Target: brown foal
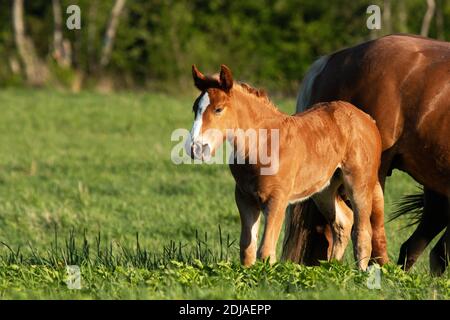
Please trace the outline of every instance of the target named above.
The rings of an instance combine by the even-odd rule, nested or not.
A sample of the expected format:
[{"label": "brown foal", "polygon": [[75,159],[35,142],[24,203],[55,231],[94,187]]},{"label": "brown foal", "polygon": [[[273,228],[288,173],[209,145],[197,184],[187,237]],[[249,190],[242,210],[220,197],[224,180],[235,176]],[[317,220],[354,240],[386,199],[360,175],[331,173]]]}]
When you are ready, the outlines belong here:
[{"label": "brown foal", "polygon": [[[194,105],[195,119],[191,134],[190,152],[193,158],[204,159],[214,152],[227,139],[234,147],[237,156],[248,160],[251,149],[262,145],[249,142],[242,148],[237,145],[237,136],[229,133],[238,130],[278,130],[278,142],[270,136],[258,139],[267,145],[267,150],[273,150],[270,146],[278,143],[277,171],[270,174],[261,174],[263,165],[259,156],[253,164],[248,161],[244,164],[230,163],[230,170],[236,182],[235,197],[241,220],[241,233],[240,244],[241,262],[246,266],[252,265],[257,257],[276,261],[276,246],[288,204],[297,203],[309,198],[313,200],[331,226],[333,242],[328,255],[329,259],[341,259],[350,237],[353,241],[355,258],[360,269],[365,270],[371,256],[372,238],[375,234],[385,244],[384,225],[371,225],[371,217],[383,215],[384,205],[382,189],[378,181],[378,173],[382,148],[380,135],[372,118],[351,104],[340,101],[318,104],[308,111],[292,116],[282,113],[272,104],[264,93],[245,84],[234,82],[230,69],[223,65],[219,76],[205,76],[193,66],[194,83],[201,93]],[[257,252],[258,230],[261,210],[265,216],[265,225],[262,241]],[[351,203],[353,211],[348,208],[339,195],[344,193]],[[213,136],[208,133],[211,128],[220,133]]]}]

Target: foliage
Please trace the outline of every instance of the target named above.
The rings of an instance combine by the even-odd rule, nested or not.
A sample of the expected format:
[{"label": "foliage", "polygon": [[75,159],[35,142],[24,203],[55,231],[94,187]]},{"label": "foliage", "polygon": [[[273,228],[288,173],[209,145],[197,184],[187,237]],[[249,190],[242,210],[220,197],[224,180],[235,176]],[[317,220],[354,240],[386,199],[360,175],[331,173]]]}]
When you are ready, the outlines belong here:
[{"label": "foliage", "polygon": [[[311,62],[319,56],[387,33],[386,27],[374,33],[366,28],[368,1],[280,0],[229,1],[225,0],[136,0],[128,1],[121,18],[110,64],[102,72],[108,74],[108,79],[123,87],[142,87],[177,92],[181,89],[191,89],[190,65],[195,63],[208,72],[216,72],[221,62],[230,65],[240,79],[252,82],[282,93],[295,93],[302,78]],[[64,37],[71,41],[73,50],[73,68],[85,74],[88,84],[98,77],[100,56],[105,30],[114,0],[62,0],[64,19],[68,17],[64,9],[71,4],[79,4],[82,14],[82,30],[64,30]],[[51,1],[45,0],[26,1],[26,21],[27,29],[36,46],[40,56],[51,60],[53,24],[53,15]],[[392,32],[402,32],[419,33],[426,8],[426,0],[392,1]],[[13,57],[17,58],[12,29],[10,1],[0,3],[0,59],[7,62]],[[0,70],[0,85],[18,84],[17,76],[6,62]],[[438,5],[442,10],[445,23],[450,16],[450,5],[448,0],[438,0]],[[431,26],[430,37],[437,37],[439,32],[435,20]],[[444,26],[442,31],[448,40],[450,29]],[[369,2],[383,7],[383,0]],[[402,13],[406,18],[406,22],[399,18]]]},{"label": "foliage", "polygon": [[367,273],[358,271],[350,266],[334,263],[324,263],[319,267],[307,267],[289,263],[281,263],[271,266],[266,263],[260,262],[250,268],[245,268],[237,263],[225,262],[205,264],[198,260],[191,264],[174,261],[166,266],[159,266],[152,269],[138,268],[130,266],[117,266],[113,269],[100,265],[81,265],[81,290],[71,290],[66,287],[67,275],[64,267],[55,268],[39,265],[21,265],[0,263],[0,298],[38,298],[77,299],[81,298],[96,299],[216,299],[335,299],[450,299],[450,287],[448,276],[433,278],[425,273],[406,273],[397,266],[390,264],[381,268],[381,289],[369,289],[366,284],[368,278]]},{"label": "foliage", "polygon": [[[171,132],[176,128],[189,127],[193,121],[191,107],[195,97],[174,98],[163,94],[133,93],[116,93],[105,95],[85,91],[78,94],[66,93],[53,90],[9,89],[0,90],[0,230],[0,298],[11,298],[258,298],[286,299],[291,298],[363,298],[449,299],[449,273],[440,278],[431,278],[428,274],[427,251],[411,273],[405,273],[392,265],[384,267],[382,290],[369,290],[365,285],[367,275],[355,270],[351,247],[347,250],[344,263],[327,263],[313,269],[283,262],[272,267],[262,262],[250,269],[242,268],[238,262],[239,217],[234,203],[233,180],[226,165],[174,165],[170,159],[170,152],[175,143],[170,141]],[[393,178],[388,179],[385,200],[388,220],[393,203],[403,195],[416,191],[416,184],[405,175],[394,172]],[[402,218],[386,224],[390,259],[395,262],[401,244],[411,233],[412,229],[401,229],[409,221]],[[64,282],[66,264],[80,264],[84,285],[81,291],[68,290]],[[293,112],[294,100],[276,100],[282,110]]]}]

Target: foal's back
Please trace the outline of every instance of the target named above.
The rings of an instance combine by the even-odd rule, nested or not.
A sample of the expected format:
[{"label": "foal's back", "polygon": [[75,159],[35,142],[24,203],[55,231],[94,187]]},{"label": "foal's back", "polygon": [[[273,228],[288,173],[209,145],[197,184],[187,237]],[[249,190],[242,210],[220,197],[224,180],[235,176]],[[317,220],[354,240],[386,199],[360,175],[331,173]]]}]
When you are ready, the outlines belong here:
[{"label": "foal's back", "polygon": [[360,162],[367,165],[372,164],[378,166],[382,148],[381,143],[381,138],[375,122],[371,117],[350,103],[342,101],[327,102],[315,104],[312,108],[304,112],[293,115],[301,119],[301,124],[299,128],[302,132],[304,136],[308,137],[306,144],[307,149],[319,156],[323,156],[325,162],[345,161]]}]

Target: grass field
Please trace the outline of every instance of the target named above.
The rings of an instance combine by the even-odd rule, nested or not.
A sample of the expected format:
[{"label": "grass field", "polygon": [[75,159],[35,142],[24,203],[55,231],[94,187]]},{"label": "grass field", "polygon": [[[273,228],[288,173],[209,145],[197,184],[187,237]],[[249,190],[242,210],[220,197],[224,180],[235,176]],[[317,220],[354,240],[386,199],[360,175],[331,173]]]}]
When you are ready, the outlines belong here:
[{"label": "grass field", "polygon": [[[175,143],[169,138],[175,128],[190,128],[192,121],[191,107],[195,97],[175,98],[160,94],[122,93],[103,95],[92,93],[73,94],[50,91],[10,90],[0,90],[0,297],[4,299],[17,298],[140,298],[144,299],[191,298],[356,299],[450,299],[450,277],[448,271],[441,279],[428,276],[428,251],[424,254],[411,273],[404,273],[394,264],[383,267],[381,289],[373,290],[366,286],[367,274],[356,271],[350,247],[343,263],[325,263],[319,267],[306,267],[288,263],[281,263],[271,266],[261,262],[247,270],[238,264],[239,217],[234,203],[232,178],[225,165],[174,165],[170,159],[170,152]],[[416,191],[416,184],[404,174],[396,172],[388,181],[385,198],[387,217],[392,210],[392,203],[402,195]],[[395,261],[401,244],[411,234],[412,229],[401,229],[409,221],[399,220],[386,224],[390,258]],[[67,263],[81,266],[82,290],[69,290],[65,284]],[[283,110],[293,112],[294,100],[278,101]]]}]

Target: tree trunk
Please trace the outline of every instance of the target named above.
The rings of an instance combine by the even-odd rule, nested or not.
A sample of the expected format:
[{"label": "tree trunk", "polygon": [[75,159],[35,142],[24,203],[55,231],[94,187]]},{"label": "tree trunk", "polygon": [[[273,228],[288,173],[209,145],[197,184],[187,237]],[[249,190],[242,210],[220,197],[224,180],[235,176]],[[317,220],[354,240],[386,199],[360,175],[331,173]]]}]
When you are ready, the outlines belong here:
[{"label": "tree trunk", "polygon": [[47,68],[41,60],[37,56],[33,41],[27,37],[25,32],[24,15],[24,9],[23,0],[14,0],[13,3],[13,13],[12,11],[15,40],[19,55],[23,63],[25,70],[27,81],[30,85],[37,86],[41,86],[46,83],[49,75]]},{"label": "tree trunk", "polygon": [[69,41],[64,39],[63,37],[62,24],[63,26],[62,17],[62,13],[61,4],[60,0],[52,0],[53,11],[54,17],[54,27],[53,52],[53,56],[59,66],[67,68],[71,66],[71,46]]},{"label": "tree trunk", "polygon": [[398,28],[399,32],[403,33],[407,33],[408,31],[408,23],[407,25],[408,15],[406,3],[406,0],[400,0],[398,6]]},{"label": "tree trunk", "polygon": [[391,34],[392,32],[392,28],[391,9],[391,1],[389,0],[384,0],[383,13],[384,33],[385,34]]},{"label": "tree trunk", "polygon": [[435,10],[436,5],[435,4],[435,0],[427,0],[427,10],[424,16],[421,29],[421,35],[425,37],[427,37],[428,36],[431,23]]},{"label": "tree trunk", "polygon": [[104,40],[100,62],[100,66],[103,68],[109,64],[110,59],[115,38],[119,22],[119,18],[121,13],[122,12],[126,2],[126,0],[116,0],[116,1],[112,10],[111,15],[106,32]]}]

